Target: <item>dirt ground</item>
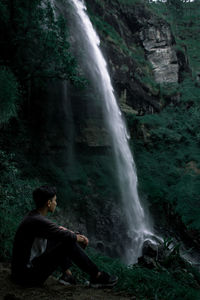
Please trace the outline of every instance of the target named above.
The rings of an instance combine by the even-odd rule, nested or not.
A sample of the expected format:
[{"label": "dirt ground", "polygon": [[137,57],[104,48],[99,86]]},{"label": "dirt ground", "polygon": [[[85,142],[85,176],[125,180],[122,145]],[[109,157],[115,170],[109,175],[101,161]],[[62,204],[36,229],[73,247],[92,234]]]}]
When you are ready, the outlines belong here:
[{"label": "dirt ground", "polygon": [[24,288],[17,285],[10,280],[10,269],[8,265],[0,263],[0,300],[129,300],[136,300],[135,296],[130,296],[115,292],[111,289],[95,289],[79,285],[73,286],[64,286],[59,283],[55,278],[51,277],[46,281],[44,287],[34,288]]}]

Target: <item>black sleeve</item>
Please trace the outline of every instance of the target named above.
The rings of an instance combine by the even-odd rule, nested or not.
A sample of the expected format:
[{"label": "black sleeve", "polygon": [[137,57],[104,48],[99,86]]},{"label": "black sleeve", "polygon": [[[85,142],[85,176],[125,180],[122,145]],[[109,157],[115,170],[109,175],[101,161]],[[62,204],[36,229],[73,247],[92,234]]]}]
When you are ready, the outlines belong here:
[{"label": "black sleeve", "polygon": [[36,236],[39,237],[48,239],[51,238],[58,240],[62,240],[67,239],[70,241],[72,241],[76,242],[77,239],[76,234],[75,234],[68,230],[64,230],[62,229],[57,225],[45,217],[39,215],[32,218],[34,219],[32,223],[33,229],[35,233]]}]

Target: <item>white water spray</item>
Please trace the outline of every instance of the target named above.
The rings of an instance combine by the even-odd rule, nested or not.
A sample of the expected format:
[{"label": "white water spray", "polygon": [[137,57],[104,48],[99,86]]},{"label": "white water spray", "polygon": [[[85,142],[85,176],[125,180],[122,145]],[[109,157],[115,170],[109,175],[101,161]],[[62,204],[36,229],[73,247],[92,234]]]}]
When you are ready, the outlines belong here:
[{"label": "white water spray", "polygon": [[[140,255],[143,243],[146,239],[150,239],[154,236],[148,218],[145,214],[140,202],[137,189],[137,177],[135,164],[128,143],[128,136],[126,127],[116,100],[105,60],[99,47],[100,41],[86,12],[86,7],[83,1],[79,0],[69,0],[75,9],[76,21],[79,27],[79,37],[84,45],[84,49],[87,53],[88,68],[92,74],[92,79],[95,87],[104,102],[104,111],[106,124],[112,140],[112,144],[116,160],[118,173],[120,192],[121,190],[121,198],[123,202],[122,210],[124,210],[124,215],[127,225],[127,234],[130,240],[130,244],[124,256],[127,263],[135,263]],[[121,242],[124,239],[120,238]]]}]

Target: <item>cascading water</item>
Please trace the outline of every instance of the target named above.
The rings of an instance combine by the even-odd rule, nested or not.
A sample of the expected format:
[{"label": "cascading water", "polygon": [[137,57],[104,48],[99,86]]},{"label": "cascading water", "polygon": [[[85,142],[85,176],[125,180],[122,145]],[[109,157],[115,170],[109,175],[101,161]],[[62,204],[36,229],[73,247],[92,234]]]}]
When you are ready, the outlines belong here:
[{"label": "cascading water", "polygon": [[111,138],[117,164],[118,175],[121,193],[121,197],[123,202],[123,208],[125,211],[125,215],[127,224],[128,236],[130,237],[131,243],[125,254],[127,263],[128,262],[134,263],[140,255],[142,246],[145,239],[153,235],[151,228],[140,202],[137,189],[137,177],[135,164],[128,143],[128,136],[125,124],[124,122],[115,97],[111,81],[106,64],[106,62],[99,47],[100,41],[96,33],[86,12],[86,7],[83,1],[77,0],[70,0],[73,4],[77,14],[79,25],[82,29],[82,34],[84,34],[84,39],[88,53],[88,61],[93,70],[93,72],[97,73],[92,75],[95,80],[95,85],[101,94],[105,109],[104,112],[107,125]]},{"label": "cascading water", "polygon": [[79,0],[68,0],[72,5],[74,9],[74,25],[78,27],[78,36],[72,37],[78,39],[80,47],[87,57],[87,68],[91,74],[90,75],[92,81],[94,92],[98,93],[103,102],[105,122],[106,123],[108,132],[109,132],[117,166],[120,191],[121,191],[122,207],[126,219],[127,229],[126,235],[129,237],[129,245],[125,251],[124,258],[127,263],[135,263],[140,255],[143,243],[145,239],[151,239],[153,235],[149,220],[142,207],[139,198],[137,188],[137,178],[136,169],[132,154],[129,147],[127,130],[115,97],[111,81],[105,60],[99,47],[100,41],[86,12],[86,7],[83,1]]}]

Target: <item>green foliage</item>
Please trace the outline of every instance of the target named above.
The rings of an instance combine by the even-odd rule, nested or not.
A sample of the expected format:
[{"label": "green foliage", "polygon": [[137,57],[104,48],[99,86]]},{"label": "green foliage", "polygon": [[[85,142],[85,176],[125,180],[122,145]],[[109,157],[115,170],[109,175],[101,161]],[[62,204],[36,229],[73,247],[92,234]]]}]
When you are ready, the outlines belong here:
[{"label": "green foliage", "polygon": [[128,48],[125,43],[124,41],[112,26],[106,22],[100,17],[96,15],[94,16],[90,11],[90,17],[92,22],[99,32],[103,34],[107,39],[115,44],[118,48],[119,49],[126,54],[128,54]]},{"label": "green foliage", "polygon": [[[73,191],[73,196],[69,201],[76,203],[76,209],[78,209],[78,214],[87,218],[87,214],[93,210],[104,211],[106,202],[108,206],[112,204],[112,199],[115,199],[115,203],[119,198],[119,192],[116,179],[115,165],[113,159],[109,153],[105,155],[100,155],[90,154],[90,155],[82,153],[78,155],[77,160],[79,161],[73,166],[75,167],[72,172],[68,173],[67,179],[70,187]],[[91,213],[90,218],[95,218],[95,214]]]},{"label": "green foliage", "polygon": [[[138,299],[147,299],[151,300],[156,299],[189,299],[199,299],[200,295],[197,282],[192,274],[196,272],[189,267],[188,268],[188,272],[175,268],[161,269],[151,270],[137,265],[133,266],[127,266],[122,263],[118,260],[114,260],[108,257],[104,256],[90,248],[86,251],[91,259],[98,265],[99,269],[116,275],[120,278],[117,285],[114,289],[116,291],[124,291],[125,293],[130,295],[130,297],[134,295]],[[80,281],[83,282],[85,281],[85,274],[81,273],[77,268],[78,267],[73,267],[73,272]],[[177,259],[172,261],[175,263]]]},{"label": "green foliage", "polygon": [[[134,150],[137,163],[139,178],[139,186],[140,190],[148,195],[151,203],[156,203],[158,210],[169,205],[168,215],[170,215],[172,210],[180,216],[184,224],[189,228],[200,230],[200,225],[199,221],[200,215],[200,210],[198,206],[199,200],[199,182],[200,178],[199,167],[200,163],[199,154],[199,136],[198,132],[200,116],[200,108],[199,103],[200,93],[199,82],[188,74],[182,74],[184,80],[177,85],[160,85],[160,94],[166,107],[171,96],[176,99],[159,114],[140,117],[128,117],[128,123],[131,131],[139,136],[139,140],[134,140]],[[199,1],[189,2],[177,1],[158,2],[149,4],[149,9],[169,22],[173,31],[177,45],[176,46],[177,51],[181,51],[188,56],[188,61],[195,77],[198,72],[200,66],[199,55],[199,40],[198,36],[199,20],[200,16],[199,11]],[[136,125],[136,131],[132,128]]]},{"label": "green foliage", "polygon": [[11,118],[16,116],[17,114],[19,95],[19,85],[14,75],[8,68],[4,67],[0,67],[0,125],[7,123],[10,119]]},{"label": "green foliage", "polygon": [[[154,13],[167,21],[171,26],[176,42],[176,50],[181,52],[186,55],[194,76],[188,73],[182,74],[182,81],[177,84],[163,84],[154,88],[159,90],[160,98],[165,109],[159,114],[148,115],[137,117],[130,114],[126,116],[130,131],[134,137],[134,142],[130,141],[134,150],[138,171],[140,192],[147,194],[151,205],[155,204],[158,211],[162,212],[164,208],[167,215],[176,214],[181,217],[184,224],[189,228],[200,230],[200,210],[198,205],[199,201],[200,160],[199,155],[199,141],[200,137],[199,133],[200,107],[199,105],[200,93],[199,81],[195,78],[199,71],[200,66],[199,55],[199,37],[198,33],[200,13],[199,12],[199,1],[189,2],[176,0],[164,2],[149,3],[148,8]],[[145,87],[148,82],[143,80]]]},{"label": "green foliage", "polygon": [[72,203],[76,196],[76,195],[73,190],[71,183],[71,181],[73,177],[73,170],[69,169],[64,171],[62,168],[57,166],[57,164],[50,160],[43,162],[40,161],[38,168],[38,171],[41,177],[45,179],[45,181],[54,186],[60,187],[58,189],[58,195],[57,195],[59,206],[64,207],[62,208],[68,207],[69,204]]},{"label": "green foliage", "polygon": [[181,179],[176,185],[173,189],[170,194],[170,200],[174,202],[172,203],[177,203],[176,210],[182,217],[183,222],[187,225],[188,228],[191,228],[200,230],[200,211],[199,207],[200,195],[199,197],[200,191],[200,176],[195,176],[195,174],[187,174],[187,173],[183,175]]},{"label": "green foliage", "polygon": [[[194,103],[198,105],[199,101],[200,93],[200,88],[197,82],[191,78],[185,78],[185,79],[179,86],[179,90],[181,94],[181,100],[182,102],[186,102],[190,104],[191,105],[195,104]],[[198,109],[198,106],[195,106],[195,109]]]},{"label": "green foliage", "polygon": [[[146,59],[144,50],[138,43],[134,42],[129,46],[126,42],[115,29],[114,27],[104,20],[104,16],[94,15],[92,11],[89,10],[90,18],[92,22],[96,28],[99,34],[104,36],[106,40],[110,43],[115,47],[117,52],[122,54],[122,55],[130,58],[134,63],[135,67],[137,71],[129,73],[137,80],[140,81],[142,85],[144,85],[150,89],[153,94],[157,94],[159,90],[158,84],[156,84],[153,78],[152,66]],[[129,5],[134,5],[142,2],[138,1],[130,0],[132,1],[120,1],[112,5],[119,5],[124,4],[124,6]],[[129,68],[127,67],[126,71],[129,71]],[[123,70],[123,66],[121,66],[121,70]],[[119,21],[119,27],[120,25],[120,19]]]},{"label": "green foliage", "polygon": [[[139,179],[139,189],[148,195],[150,203],[159,205],[158,209],[162,207],[165,203],[169,203],[175,212],[182,217],[183,222],[187,227],[200,230],[200,210],[198,204],[200,200],[199,196],[200,172],[199,167],[200,163],[199,152],[199,139],[198,132],[200,116],[199,103],[197,103],[197,90],[193,89],[193,93],[188,96],[187,105],[185,101],[186,94],[183,94],[178,102],[184,105],[179,104],[179,107],[172,106],[165,109],[159,114],[136,117],[128,123],[132,126],[137,125],[137,135],[140,137],[138,141],[134,139],[134,150],[137,163]],[[187,107],[189,102],[192,107]],[[189,90],[192,92],[192,88]]]},{"label": "green foliage", "polygon": [[0,260],[10,258],[12,249],[13,240],[16,229],[23,217],[32,207],[32,190],[38,186],[40,182],[36,179],[26,179],[22,178],[18,167],[14,160],[14,154],[7,154],[6,152],[0,151],[0,167],[1,171],[0,186]]},{"label": "green foliage", "polygon": [[0,7],[0,15],[1,13],[5,16],[1,21],[1,30],[3,34],[2,45],[0,52],[0,60],[11,66],[20,81],[24,85],[31,80],[38,78],[40,80],[50,78],[58,78],[67,79],[74,83],[82,85],[86,82],[78,74],[76,62],[70,51],[70,46],[68,40],[68,35],[66,23],[61,16],[56,17],[49,0],[44,1],[38,0],[29,1],[21,0],[14,0],[12,1],[3,1],[3,3]]}]

